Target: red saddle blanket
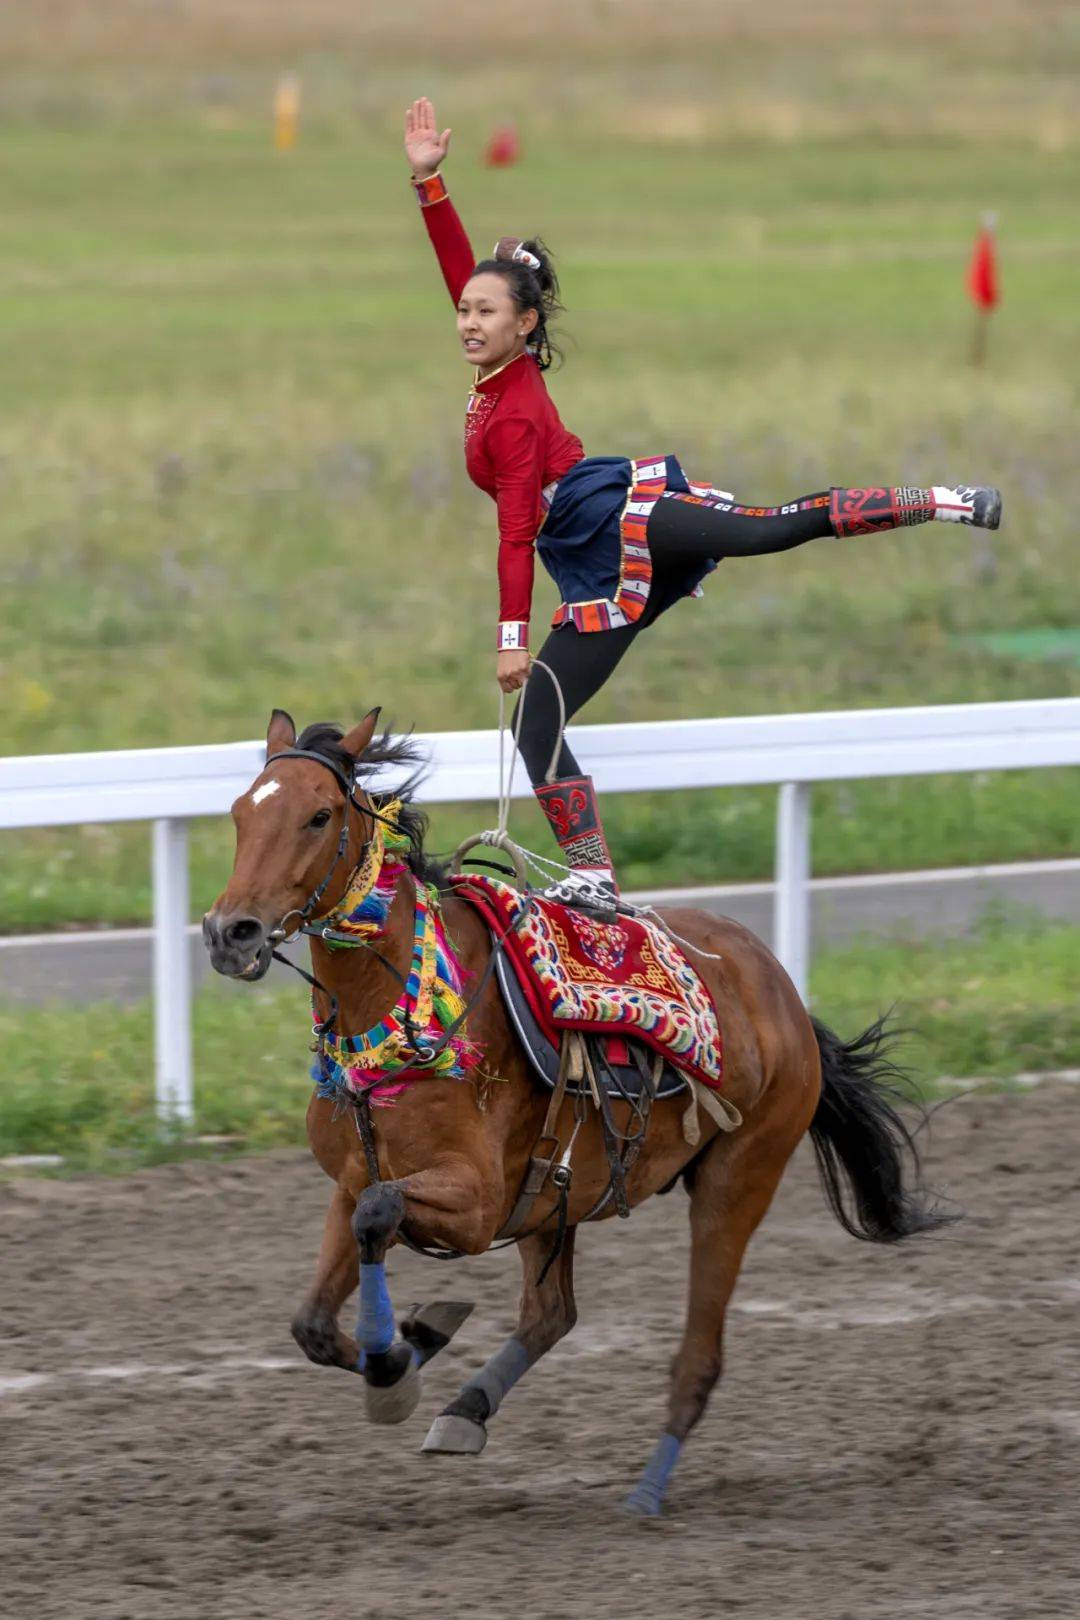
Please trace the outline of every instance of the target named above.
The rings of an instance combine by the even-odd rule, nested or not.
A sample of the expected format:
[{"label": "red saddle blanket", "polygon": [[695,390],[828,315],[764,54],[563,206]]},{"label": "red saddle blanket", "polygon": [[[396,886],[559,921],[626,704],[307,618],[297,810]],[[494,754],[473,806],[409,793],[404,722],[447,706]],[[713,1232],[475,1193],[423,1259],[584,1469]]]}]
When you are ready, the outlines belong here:
[{"label": "red saddle blanket", "polygon": [[455,895],[474,905],[499,939],[538,1021],[556,1045],[565,1029],[640,1039],[686,1074],[715,1089],[721,1085],[723,1059],[721,1034],[713,1000],[696,971],[661,926],[651,921],[620,916],[613,925],[531,894],[525,914],[515,926],[524,898],[515,888],[489,877],[470,874],[451,879]]}]

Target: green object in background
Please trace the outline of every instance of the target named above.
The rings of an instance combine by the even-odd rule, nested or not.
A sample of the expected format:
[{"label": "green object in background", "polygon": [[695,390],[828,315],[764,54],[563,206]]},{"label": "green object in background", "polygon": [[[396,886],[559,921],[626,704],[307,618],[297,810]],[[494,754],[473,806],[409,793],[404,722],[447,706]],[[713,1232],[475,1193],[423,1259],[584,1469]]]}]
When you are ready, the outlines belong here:
[{"label": "green object in background", "polygon": [[986,650],[997,656],[1028,662],[1065,662],[1080,667],[1080,627],[1062,628],[1045,627],[1020,630],[985,632],[965,637],[966,643]]}]

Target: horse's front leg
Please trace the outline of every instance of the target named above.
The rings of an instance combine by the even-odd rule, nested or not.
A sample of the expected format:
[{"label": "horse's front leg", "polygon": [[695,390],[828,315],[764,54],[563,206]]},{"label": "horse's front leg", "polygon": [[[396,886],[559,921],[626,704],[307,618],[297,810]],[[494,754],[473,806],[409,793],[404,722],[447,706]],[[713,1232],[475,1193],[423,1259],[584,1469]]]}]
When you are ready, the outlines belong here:
[{"label": "horse's front leg", "polygon": [[[473,1308],[468,1302],[440,1301],[416,1309],[402,1325],[402,1346],[409,1348],[407,1358],[400,1346],[390,1355],[383,1350],[389,1336],[389,1350],[395,1349],[392,1314],[387,1334],[385,1314],[391,1308],[383,1270],[363,1272],[358,1246],[361,1237],[352,1224],[358,1200],[338,1186],[333,1192],[327,1214],[315,1277],[291,1325],[292,1335],[310,1361],[363,1374],[369,1386],[368,1407],[377,1422],[397,1422],[410,1413],[420,1390],[418,1381],[408,1376],[446,1345]],[[338,1322],[339,1311],[362,1277],[360,1319],[363,1332],[355,1338],[343,1331]],[[369,1241],[369,1227],[379,1228],[384,1200],[369,1200],[365,1206],[365,1242]],[[402,1386],[393,1400],[378,1395],[377,1390],[388,1386],[380,1378]],[[391,1207],[388,1220],[391,1236],[399,1224]]]},{"label": "horse's front leg", "polygon": [[521,1240],[518,1246],[523,1268],[523,1289],[517,1330],[465,1385],[454,1401],[436,1418],[421,1448],[426,1452],[473,1455],[482,1451],[487,1439],[486,1421],[495,1413],[512,1386],[575,1325],[576,1311],[573,1288],[574,1227],[566,1232],[561,1252],[539,1280],[552,1251],[552,1233],[536,1233]]},{"label": "horse's front leg", "polygon": [[356,1199],[339,1187],[335,1187],[327,1214],[313,1283],[291,1324],[292,1335],[309,1360],[320,1365],[338,1366],[353,1371],[357,1370],[360,1348],[354,1339],[340,1329],[337,1318],[342,1305],[357,1286],[359,1264],[356,1242],[350,1225]]},{"label": "horse's front leg", "polygon": [[350,1225],[359,1253],[359,1318],[356,1338],[360,1350],[354,1365],[365,1377],[368,1417],[382,1424],[400,1423],[412,1413],[420,1397],[419,1368],[449,1341],[473,1307],[465,1302],[441,1301],[416,1311],[397,1334],[385,1268],[386,1253],[404,1221],[415,1222],[420,1239],[477,1254],[489,1246],[497,1217],[496,1189],[487,1187],[477,1168],[464,1158],[457,1158],[397,1180],[370,1184],[358,1195]]}]

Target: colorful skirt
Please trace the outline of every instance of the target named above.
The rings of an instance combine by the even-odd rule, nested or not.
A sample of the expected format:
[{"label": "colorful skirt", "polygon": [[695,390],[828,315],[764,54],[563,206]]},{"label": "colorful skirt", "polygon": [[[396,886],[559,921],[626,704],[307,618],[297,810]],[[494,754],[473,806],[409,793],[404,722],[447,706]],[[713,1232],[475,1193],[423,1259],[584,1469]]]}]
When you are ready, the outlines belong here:
[{"label": "colorful skirt", "polygon": [[582,632],[600,631],[634,623],[644,617],[648,623],[682,597],[701,594],[701,582],[717,564],[708,561],[660,573],[654,569],[647,540],[647,523],[654,504],[666,493],[723,495],[709,486],[690,483],[676,457],[668,456],[634,460],[618,457],[587,457],[562,476],[551,494],[550,505],[536,541],[539,558],[559,588],[562,601],[551,622],[556,627],[571,621]]}]

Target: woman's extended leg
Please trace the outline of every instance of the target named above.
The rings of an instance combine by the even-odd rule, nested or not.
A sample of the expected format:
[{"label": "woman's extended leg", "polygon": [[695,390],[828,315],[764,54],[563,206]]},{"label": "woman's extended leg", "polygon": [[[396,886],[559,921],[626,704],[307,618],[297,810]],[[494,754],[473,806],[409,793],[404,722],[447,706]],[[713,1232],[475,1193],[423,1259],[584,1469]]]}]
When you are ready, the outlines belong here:
[{"label": "woman's extended leg", "polygon": [[[553,898],[582,899],[592,887],[598,899],[613,899],[617,889],[592,779],[584,774],[564,740],[559,746],[560,711],[554,684],[545,670],[534,670],[519,702],[520,716],[519,748],[538,799],[572,870],[578,875],[578,883],[565,890],[559,884],[549,891]],[[641,623],[583,634],[570,622],[550,633],[536,658],[552,672],[561,688],[567,721],[602,687],[642,628]]]},{"label": "woman's extended leg", "polygon": [[749,507],[737,503],[701,497],[665,496],[656,503],[648,520],[647,535],[654,566],[670,567],[734,556],[762,555],[786,550],[833,533],[829,517],[830,496],[828,491],[810,495],[780,507]]},{"label": "woman's extended leg", "polygon": [[982,487],[920,489],[900,486],[857,489],[833,488],[775,507],[751,507],[721,497],[668,493],[655,503],[647,523],[647,537],[654,564],[665,567],[738,556],[764,555],[788,550],[813,539],[879,532],[931,521],[959,522],[978,527],[997,528],[1002,504],[998,490]]}]

